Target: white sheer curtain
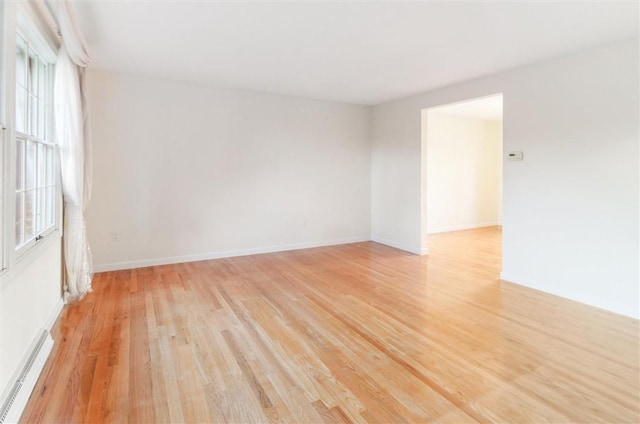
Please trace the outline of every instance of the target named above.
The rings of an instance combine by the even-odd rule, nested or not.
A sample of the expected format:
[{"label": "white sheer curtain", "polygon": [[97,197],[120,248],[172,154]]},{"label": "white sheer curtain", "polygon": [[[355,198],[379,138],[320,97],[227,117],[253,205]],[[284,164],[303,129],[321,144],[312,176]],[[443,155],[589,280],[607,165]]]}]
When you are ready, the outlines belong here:
[{"label": "white sheer curtain", "polygon": [[68,2],[64,1],[58,3],[57,17],[62,37],[62,45],[58,53],[54,86],[55,111],[54,115],[58,144],[59,142],[61,171],[65,210],[63,243],[67,278],[65,297],[67,301],[80,299],[91,290],[91,284],[93,273],[91,251],[87,239],[84,213],[91,196],[91,153],[87,117],[87,103],[84,71],[89,62],[89,58],[82,35],[78,29]]}]

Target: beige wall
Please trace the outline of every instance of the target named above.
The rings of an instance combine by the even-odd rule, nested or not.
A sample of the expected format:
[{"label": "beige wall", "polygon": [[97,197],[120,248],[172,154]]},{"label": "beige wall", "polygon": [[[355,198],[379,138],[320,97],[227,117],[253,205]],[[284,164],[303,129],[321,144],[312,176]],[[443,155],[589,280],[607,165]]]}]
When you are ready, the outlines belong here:
[{"label": "beige wall", "polygon": [[501,224],[501,191],[502,145],[501,122],[453,116],[434,111],[429,111],[422,117],[427,119],[427,225],[429,233],[459,230]]}]

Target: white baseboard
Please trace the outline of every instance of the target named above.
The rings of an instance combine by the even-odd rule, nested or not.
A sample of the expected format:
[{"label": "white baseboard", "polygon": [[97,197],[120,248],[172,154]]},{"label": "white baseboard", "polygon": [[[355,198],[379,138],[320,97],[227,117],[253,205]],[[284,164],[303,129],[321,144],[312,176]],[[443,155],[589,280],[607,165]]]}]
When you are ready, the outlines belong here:
[{"label": "white baseboard", "polygon": [[44,367],[54,343],[48,330],[44,330],[43,332],[29,351],[20,368],[21,371],[11,389],[8,393],[1,406],[0,413],[0,423],[5,424],[18,422],[25,408],[31,394]]},{"label": "white baseboard", "polygon": [[499,279],[507,282],[520,285],[528,287],[531,287],[527,285],[525,284],[515,282],[518,281],[517,277],[515,277],[509,274],[507,274],[501,271]]},{"label": "white baseboard", "polygon": [[428,229],[428,234],[432,234],[445,232],[466,230],[471,229],[501,225],[501,223],[496,221],[487,222],[481,223],[460,225],[444,227],[437,227],[433,229]]},{"label": "white baseboard", "polygon": [[377,243],[383,244],[391,247],[412,253],[419,255],[424,255],[428,254],[428,249],[424,248],[418,248],[414,246],[410,246],[403,243],[398,242],[380,237],[374,236],[371,240]]},{"label": "white baseboard", "polygon": [[226,258],[259,254],[270,253],[294,250],[345,244],[360,242],[370,241],[369,237],[350,237],[348,238],[337,239],[325,241],[297,243],[291,244],[225,251],[213,252],[198,254],[148,259],[96,265],[94,268],[95,272],[101,272],[112,271],[163,265]]}]

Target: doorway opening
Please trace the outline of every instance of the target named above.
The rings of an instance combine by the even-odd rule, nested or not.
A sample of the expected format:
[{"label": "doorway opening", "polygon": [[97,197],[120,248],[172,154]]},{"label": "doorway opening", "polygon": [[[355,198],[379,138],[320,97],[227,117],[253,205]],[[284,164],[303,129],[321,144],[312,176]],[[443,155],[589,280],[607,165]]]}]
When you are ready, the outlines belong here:
[{"label": "doorway opening", "polygon": [[486,234],[490,237],[501,239],[503,199],[503,98],[502,93],[438,106],[422,110],[422,182],[423,192],[422,221],[422,246],[426,248],[429,236],[438,233],[477,229],[478,235]]}]

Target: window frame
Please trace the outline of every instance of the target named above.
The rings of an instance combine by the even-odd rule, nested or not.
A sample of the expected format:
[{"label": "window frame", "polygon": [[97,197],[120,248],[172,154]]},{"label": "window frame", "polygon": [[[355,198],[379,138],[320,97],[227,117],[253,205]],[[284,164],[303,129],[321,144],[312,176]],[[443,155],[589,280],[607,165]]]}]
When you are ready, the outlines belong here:
[{"label": "window frame", "polygon": [[[33,236],[18,246],[15,234],[18,217],[15,214],[18,190],[26,195],[28,190],[34,190],[36,199],[34,204],[36,209],[34,219],[37,219],[38,211],[41,207],[38,197],[38,189],[51,187],[39,185],[39,179],[48,177],[40,175],[43,170],[39,168],[40,160],[40,151],[39,146],[43,145],[46,152],[48,146],[53,149],[53,160],[51,164],[55,171],[59,169],[59,151],[54,131],[53,116],[53,83],[55,68],[55,60],[51,64],[52,51],[47,55],[41,54],[38,44],[32,42],[19,26],[16,31],[16,47],[19,36],[24,43],[25,65],[25,78],[27,74],[28,63],[30,59],[29,51],[33,49],[40,64],[41,59],[47,66],[46,83],[48,103],[46,107],[48,119],[43,130],[48,137],[43,137],[31,134],[31,102],[34,96],[30,87],[18,87],[19,80],[16,74],[14,88],[16,92],[13,104],[15,111],[14,125],[16,125],[12,141],[14,150],[12,165],[15,179],[17,163],[17,148],[19,141],[24,143],[23,155],[25,155],[24,164],[25,166],[28,142],[35,143],[35,151],[36,159],[34,187],[30,188],[26,187],[26,167],[23,165],[23,186],[20,190],[14,182],[13,187],[14,215],[13,225],[14,237],[13,247],[18,258],[58,229],[59,225],[58,214],[58,195],[60,191],[60,182],[57,176],[59,172],[55,172],[53,187],[55,187],[53,198],[53,223],[39,232],[35,222]],[[25,106],[27,110],[25,116],[24,128],[25,132],[17,131],[17,98],[19,89],[25,89]],[[41,100],[38,96],[43,93],[36,93],[36,104]],[[26,217],[25,206],[22,207],[23,217]],[[36,79],[38,85],[42,82],[37,74]],[[40,57],[49,58],[48,62]],[[24,206],[27,200],[22,200]],[[25,84],[30,83],[25,79]],[[17,59],[17,51],[14,55]],[[38,74],[40,69],[36,67]],[[39,107],[36,113],[40,113]],[[36,135],[39,130],[35,130]]]},{"label": "window frame", "polygon": [[6,193],[10,193],[9,174],[6,164],[6,161],[9,156],[9,118],[7,108],[9,100],[7,90],[8,85],[7,65],[9,53],[7,46],[11,45],[11,37],[9,36],[13,31],[12,23],[9,18],[10,7],[7,6],[6,2],[0,2],[0,42],[0,90],[5,93],[4,100],[0,99],[0,174],[1,178],[0,189],[0,275],[3,275],[8,268],[9,263],[8,252],[8,239],[6,231],[8,219],[8,215],[7,198]]},{"label": "window frame", "polygon": [[[0,216],[0,276],[8,269],[9,263],[9,246],[6,228],[8,227],[7,223],[8,219],[8,209],[7,205],[9,202],[5,193],[11,193],[11,187],[8,176],[7,167],[4,160],[9,156],[7,152],[9,149],[8,135],[9,129],[4,122],[0,122],[0,175],[2,175],[2,183],[0,186],[0,207],[1,211]],[[4,118],[4,112],[0,115]]]}]

